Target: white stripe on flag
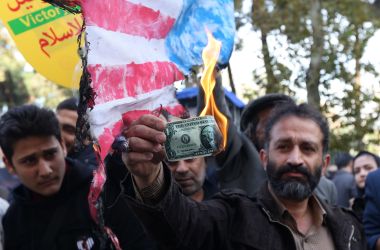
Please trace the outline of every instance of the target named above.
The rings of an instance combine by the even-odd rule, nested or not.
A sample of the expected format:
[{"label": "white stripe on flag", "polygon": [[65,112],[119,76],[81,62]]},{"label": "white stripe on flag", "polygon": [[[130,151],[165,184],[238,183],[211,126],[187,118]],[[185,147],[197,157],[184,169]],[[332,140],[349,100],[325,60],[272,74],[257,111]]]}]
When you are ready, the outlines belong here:
[{"label": "white stripe on flag", "polygon": [[176,90],[174,86],[170,85],[158,90],[136,96],[135,98],[129,97],[112,101],[106,103],[95,105],[93,109],[89,113],[89,120],[91,128],[93,135],[97,138],[102,134],[105,128],[110,128],[118,121],[122,119],[122,114],[123,114],[129,111],[138,110],[154,110],[161,106],[169,106],[178,105],[178,103],[174,96]]},{"label": "white stripe on flag", "polygon": [[110,31],[94,26],[86,26],[87,35],[87,39],[90,44],[90,49],[88,55],[88,64],[101,64],[105,66],[118,65],[123,65],[131,63],[141,64],[146,62],[163,61],[170,61],[168,60],[165,48],[165,39],[152,39],[148,40],[142,37],[133,36],[122,33]]},{"label": "white stripe on flag", "polygon": [[182,10],[183,6],[183,0],[159,0],[161,1],[153,0],[129,0],[129,2],[136,4],[140,4],[142,5],[150,8],[157,11],[157,10],[164,14],[172,17],[176,19],[178,17]]}]

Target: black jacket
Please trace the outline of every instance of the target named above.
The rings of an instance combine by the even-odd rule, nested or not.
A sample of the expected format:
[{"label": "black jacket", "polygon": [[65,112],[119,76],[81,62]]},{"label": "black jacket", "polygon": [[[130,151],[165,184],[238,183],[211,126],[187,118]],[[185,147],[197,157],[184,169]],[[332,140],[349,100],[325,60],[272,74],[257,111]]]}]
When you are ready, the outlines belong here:
[{"label": "black jacket", "polygon": [[[61,190],[57,195],[47,198],[38,198],[29,190],[21,185],[14,192],[14,200],[7,212],[3,220],[5,236],[5,250],[44,250],[42,246],[47,242],[46,238],[54,238],[52,241],[53,246],[45,246],[45,248],[50,250],[59,249],[69,250],[74,249],[83,249],[83,244],[87,243],[91,250],[101,249],[98,227],[92,220],[90,216],[87,196],[92,178],[92,170],[82,165],[78,162],[67,158],[67,168]],[[139,250],[152,249],[151,242],[147,237],[140,223],[126,204],[122,199],[117,199],[120,189],[110,181],[107,181],[105,187],[105,219],[106,223],[113,231],[118,236],[122,249],[126,250],[133,249]],[[51,232],[55,230],[58,232],[53,236],[47,234],[47,231]],[[106,245],[103,249],[109,249],[109,240]],[[113,176],[110,174],[108,180],[112,180]],[[55,215],[56,211],[60,211],[58,217]],[[50,225],[51,222],[54,226]]]},{"label": "black jacket", "polygon": [[93,145],[92,143],[88,145],[84,145],[83,148],[76,150],[76,149],[70,152],[69,151],[67,156],[69,157],[69,158],[77,160],[89,167],[93,169],[96,169],[98,165],[98,164],[95,151],[94,150]]},{"label": "black jacket", "polygon": [[[176,184],[171,181],[170,175],[165,169],[165,180],[169,182],[166,194],[162,201],[155,206],[148,206],[134,199],[132,192],[125,196],[132,208],[156,240],[170,248],[199,250],[207,250],[211,249],[226,250],[260,249],[265,250],[288,250],[295,249],[295,243],[289,229],[279,222],[279,213],[276,208],[275,202],[269,194],[267,185],[263,185],[257,198],[251,199],[242,193],[222,191],[211,200],[199,203],[189,199],[180,193]],[[365,236],[359,221],[348,211],[325,205],[321,201],[327,213],[326,224],[330,231],[337,250],[345,250],[349,249],[362,250],[366,248]]]}]

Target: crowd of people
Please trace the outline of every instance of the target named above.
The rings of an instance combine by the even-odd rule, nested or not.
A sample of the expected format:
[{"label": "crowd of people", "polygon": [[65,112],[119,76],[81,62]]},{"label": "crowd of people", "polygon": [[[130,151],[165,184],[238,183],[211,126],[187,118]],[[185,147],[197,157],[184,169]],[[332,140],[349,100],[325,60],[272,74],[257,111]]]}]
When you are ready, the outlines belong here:
[{"label": "crowd of people", "polygon": [[[308,104],[298,104],[289,96],[282,94],[268,94],[251,101],[243,111],[239,128],[234,125],[225,101],[220,77],[213,93],[218,108],[228,118],[227,145],[221,153],[211,157],[201,157],[171,162],[167,161],[162,144],[167,140],[164,132],[167,122],[178,119],[163,112],[163,116],[143,115],[121,132],[128,142],[126,150],[110,152],[105,160],[107,179],[103,189],[101,207],[97,208],[101,215],[97,224],[92,218],[88,200],[88,195],[94,171],[98,165],[92,141],[84,141],[85,146],[78,149],[75,145],[76,122],[78,118],[76,97],[60,102],[55,111],[31,105],[25,105],[11,109],[0,117],[0,144],[6,169],[12,176],[16,176],[12,185],[0,185],[4,190],[1,194],[0,209],[2,220],[1,248],[7,249],[219,249],[375,249],[380,250],[380,160],[376,154],[363,150],[353,156],[346,152],[338,152],[331,157],[329,152],[329,126],[325,117]],[[333,162],[338,168],[335,174],[326,176],[327,169]],[[201,89],[198,100],[199,111],[205,106]]]}]

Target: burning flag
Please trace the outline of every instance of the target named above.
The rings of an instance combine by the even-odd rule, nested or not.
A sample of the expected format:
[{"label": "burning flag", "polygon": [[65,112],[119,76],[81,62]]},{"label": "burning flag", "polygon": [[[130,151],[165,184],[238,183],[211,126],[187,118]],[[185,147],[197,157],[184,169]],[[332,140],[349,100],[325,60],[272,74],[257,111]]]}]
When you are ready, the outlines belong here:
[{"label": "burning flag", "polygon": [[[89,114],[89,123],[92,134],[97,139],[101,149],[101,160],[106,156],[115,136],[120,133],[121,128],[141,115],[163,106],[175,115],[183,111],[174,96],[175,90],[172,84],[176,81],[184,78],[182,73],[188,74],[192,66],[202,64],[201,52],[208,42],[205,27],[223,44],[218,61],[220,68],[227,64],[233,48],[235,27],[233,9],[233,2],[229,0],[165,0],[157,1],[135,0],[46,0],[54,4],[65,7],[70,11],[82,11],[85,20],[88,46],[88,52],[85,65],[88,75],[86,80],[81,82],[81,93],[85,98],[86,103],[91,110]],[[89,83],[91,86],[82,86]],[[75,6],[80,3],[80,8]]]},{"label": "burning flag", "polygon": [[[79,119],[79,124],[82,129],[88,127],[83,119],[88,119],[91,132],[100,146],[99,151],[101,162],[105,158],[115,137],[120,133],[121,129],[143,114],[151,112],[161,107],[165,108],[175,116],[184,111],[175,98],[175,90],[173,82],[184,79],[183,74],[188,74],[192,66],[202,64],[201,53],[207,42],[205,27],[222,43],[218,64],[222,67],[227,64],[233,49],[235,31],[233,1],[229,0],[74,0],[44,0],[73,12],[82,12],[84,18],[87,43],[83,59],[84,71],[80,85],[81,105],[78,110],[83,114]],[[89,196],[90,205],[94,219],[98,221],[98,216],[95,210],[97,200],[100,195],[105,179],[103,164],[94,176],[94,184]]]}]

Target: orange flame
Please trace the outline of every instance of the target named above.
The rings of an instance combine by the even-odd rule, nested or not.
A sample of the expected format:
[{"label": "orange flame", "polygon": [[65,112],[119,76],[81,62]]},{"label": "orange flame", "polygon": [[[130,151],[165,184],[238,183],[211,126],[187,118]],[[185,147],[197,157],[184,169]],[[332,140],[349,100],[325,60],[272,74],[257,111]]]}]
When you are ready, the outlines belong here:
[{"label": "orange flame", "polygon": [[216,104],[213,94],[213,90],[215,86],[216,82],[215,77],[215,67],[220,54],[221,46],[221,42],[215,39],[207,29],[206,31],[208,39],[208,44],[204,49],[202,53],[202,57],[204,65],[204,70],[201,79],[201,85],[204,91],[205,106],[201,113],[200,112],[200,116],[210,115],[214,117],[223,137],[223,149],[225,149],[227,142],[227,137],[228,121],[226,116],[221,112],[219,110]]}]

